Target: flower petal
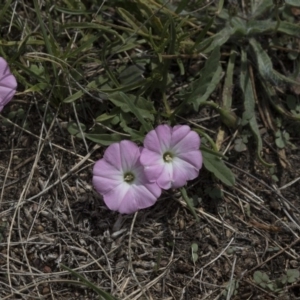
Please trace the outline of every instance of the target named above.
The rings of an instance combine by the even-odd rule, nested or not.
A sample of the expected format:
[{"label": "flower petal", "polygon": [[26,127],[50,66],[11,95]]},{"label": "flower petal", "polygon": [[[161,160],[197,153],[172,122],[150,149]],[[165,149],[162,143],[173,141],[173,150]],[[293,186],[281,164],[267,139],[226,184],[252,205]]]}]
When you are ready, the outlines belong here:
[{"label": "flower petal", "polygon": [[155,182],[160,175],[164,167],[163,155],[144,148],[141,153],[140,160],[141,163],[144,167],[144,171],[147,178],[150,182]]},{"label": "flower petal", "polygon": [[135,212],[141,209],[149,207],[154,205],[161,193],[161,189],[155,184],[137,185],[133,184],[131,185],[125,184],[128,186],[122,185],[118,186],[117,188],[108,193],[104,195],[104,200],[107,206],[112,210],[118,211],[123,214],[130,214]]},{"label": "flower petal", "polygon": [[124,182],[123,173],[110,164],[104,159],[101,159],[95,163],[93,170],[93,184],[95,188],[99,193],[103,195],[116,188],[116,187]]},{"label": "flower petal", "polygon": [[177,127],[176,130],[173,130],[171,146],[171,149],[175,151],[176,154],[180,153],[184,153],[193,150],[199,150],[200,146],[200,139],[199,135],[195,132],[190,130],[191,129],[187,126],[174,126]]},{"label": "flower petal", "polygon": [[167,190],[171,188],[173,184],[173,164],[171,163],[164,163],[162,172],[161,173],[157,178],[157,185],[163,189]]},{"label": "flower petal", "polygon": [[193,150],[195,151],[191,151],[184,153],[179,153],[177,156],[177,157],[191,165],[195,168],[199,170],[202,166],[203,160],[201,152],[198,150]]},{"label": "flower petal", "polygon": [[[133,210],[136,205],[133,201],[129,201],[124,203],[124,199],[130,199],[130,196],[132,192],[130,191],[131,186],[128,183],[124,182],[119,185],[105,194],[103,196],[104,201],[107,206],[110,210],[122,212],[120,213],[126,213],[126,204],[127,204],[127,207],[128,211]],[[123,209],[120,210],[120,208],[123,204]]]},{"label": "flower petal", "polygon": [[[105,152],[104,158],[96,162],[93,171],[93,183],[96,190],[103,195],[104,200],[109,209],[123,213],[129,214],[150,206],[154,204],[161,193],[161,188],[154,182],[151,184],[145,175],[144,168],[140,162],[140,154],[143,149],[138,147],[137,145],[129,141],[120,141],[122,142],[110,145]],[[124,173],[131,172],[135,175],[135,179],[132,184],[130,184],[124,181]]]},{"label": "flower petal", "polygon": [[124,173],[130,171],[135,164],[136,164],[139,159],[140,155],[140,151],[138,146],[134,143],[130,141],[126,140],[121,141],[121,142],[110,145],[105,152],[104,157],[104,159],[112,165],[116,167],[116,168]]},{"label": "flower petal", "polygon": [[174,188],[178,188],[184,186],[188,180],[190,180],[194,179],[198,176],[199,172],[199,169],[194,167],[194,166],[185,161],[178,158],[173,159],[173,178],[172,187]]},{"label": "flower petal", "polygon": [[172,128],[168,125],[159,125],[157,128],[149,132],[146,136],[144,142],[144,147],[155,152],[163,154],[166,150],[169,150],[171,141]]},{"label": "flower petal", "polygon": [[14,95],[16,91],[17,86],[17,82],[16,79],[13,74],[11,74],[9,67],[6,61],[1,57],[0,58],[0,112],[1,112],[4,106],[11,100]]}]

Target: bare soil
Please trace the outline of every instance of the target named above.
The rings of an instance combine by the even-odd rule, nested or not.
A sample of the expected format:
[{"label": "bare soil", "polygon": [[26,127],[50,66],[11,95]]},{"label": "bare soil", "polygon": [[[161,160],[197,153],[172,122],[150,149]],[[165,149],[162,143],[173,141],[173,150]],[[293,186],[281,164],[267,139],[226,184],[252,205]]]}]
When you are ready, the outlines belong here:
[{"label": "bare soil", "polygon": [[[91,289],[80,283],[78,279],[62,268],[61,263],[73,269],[95,285],[121,299],[187,299],[191,300],[202,299],[300,299],[300,277],[295,282],[282,284],[276,291],[258,284],[253,277],[255,271],[260,271],[268,275],[271,283],[278,281],[290,269],[299,269],[300,260],[299,215],[300,143],[299,139],[291,139],[297,150],[286,149],[279,152],[270,137],[265,133],[264,159],[278,166],[278,183],[273,182],[270,173],[256,158],[254,140],[248,150],[237,153],[230,142],[233,133],[224,128],[226,135],[222,148],[229,146],[227,153],[229,166],[236,175],[236,185],[230,189],[216,180],[203,168],[200,177],[188,186],[189,195],[197,195],[196,210],[201,222],[197,223],[177,191],[165,192],[154,207],[140,211],[134,215],[122,216],[107,209],[101,198],[93,189],[91,184],[93,163],[102,156],[104,146],[94,150],[95,144],[72,138],[65,128],[66,121],[56,115],[49,122],[42,117],[41,111],[33,104],[22,121],[17,120],[9,124],[1,117],[0,125],[0,299],[97,299],[97,294]],[[223,197],[214,199],[205,194],[205,189],[219,187],[223,192]],[[205,122],[217,133],[220,129],[220,123],[213,119]],[[3,111],[3,117],[18,108],[17,100]],[[198,260],[192,261],[192,244],[198,244]]]}]

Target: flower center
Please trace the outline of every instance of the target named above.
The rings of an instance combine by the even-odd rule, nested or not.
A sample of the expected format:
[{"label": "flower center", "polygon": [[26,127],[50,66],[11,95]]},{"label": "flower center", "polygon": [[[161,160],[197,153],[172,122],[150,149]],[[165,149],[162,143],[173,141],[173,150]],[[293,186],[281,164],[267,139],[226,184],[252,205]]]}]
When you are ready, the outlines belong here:
[{"label": "flower center", "polygon": [[170,152],[166,152],[166,154],[165,152],[163,156],[164,162],[169,163],[171,163],[173,160],[173,156]]},{"label": "flower center", "polygon": [[133,182],[135,178],[134,174],[130,173],[132,172],[128,172],[124,174],[124,181],[130,184],[133,183]]}]

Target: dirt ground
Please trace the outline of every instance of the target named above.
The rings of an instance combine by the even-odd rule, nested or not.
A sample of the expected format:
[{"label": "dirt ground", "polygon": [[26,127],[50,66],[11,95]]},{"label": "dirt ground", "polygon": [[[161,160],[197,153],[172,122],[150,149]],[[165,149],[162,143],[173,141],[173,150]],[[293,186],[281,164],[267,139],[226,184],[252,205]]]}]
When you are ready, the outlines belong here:
[{"label": "dirt ground", "polygon": [[[111,293],[119,299],[190,299],[265,299],[300,299],[300,278],[283,283],[279,280],[291,269],[299,269],[300,237],[300,199],[299,195],[300,171],[299,139],[291,139],[296,150],[286,149],[278,152],[267,132],[263,137],[265,142],[263,155],[266,160],[279,166],[277,174],[278,183],[272,182],[269,171],[259,163],[255,156],[255,143],[250,141],[251,149],[238,153],[229,142],[232,133],[225,128],[227,138],[221,148],[229,147],[227,153],[228,165],[236,175],[236,184],[232,189],[222,185],[203,168],[198,179],[188,186],[188,193],[199,196],[195,201],[200,223],[196,222],[177,191],[165,192],[154,207],[140,211],[136,215],[122,216],[107,209],[101,198],[93,189],[91,184],[93,163],[102,156],[104,147],[95,148],[93,143],[72,138],[66,130],[64,117],[53,114],[53,119],[47,120],[35,102],[30,106],[22,120],[17,119],[9,124],[4,118],[19,105],[17,96],[16,101],[4,110],[0,122],[0,294],[0,299],[97,299],[96,292],[79,283],[78,279],[62,268],[60,264],[68,266],[102,289]],[[208,188],[217,188],[223,190],[223,197],[212,199],[204,191]],[[269,277],[265,286],[257,282],[253,276],[258,270]],[[219,121],[212,119],[203,123],[218,131]],[[192,251],[193,244],[198,246]]]}]

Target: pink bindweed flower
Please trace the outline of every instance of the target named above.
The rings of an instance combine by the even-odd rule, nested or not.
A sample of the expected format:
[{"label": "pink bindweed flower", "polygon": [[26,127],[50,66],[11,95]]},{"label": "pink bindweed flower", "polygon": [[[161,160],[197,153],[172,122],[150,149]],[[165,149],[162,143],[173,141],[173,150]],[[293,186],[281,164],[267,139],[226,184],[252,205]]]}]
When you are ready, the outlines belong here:
[{"label": "pink bindweed flower", "polygon": [[11,73],[8,65],[6,61],[1,57],[0,58],[0,112],[1,112],[5,105],[11,100],[14,95],[16,91],[17,86],[17,82],[15,76]]},{"label": "pink bindweed flower", "polygon": [[105,202],[109,209],[125,214],[133,213],[141,209],[152,206],[157,200],[161,193],[161,190],[155,182],[151,183],[146,178],[143,167],[140,162],[140,155],[141,149],[134,143],[130,141],[124,140],[119,143],[115,143],[109,146],[106,150],[103,158],[96,162],[93,169],[93,184],[95,188],[103,197]]},{"label": "pink bindweed flower", "polygon": [[159,125],[158,127],[147,134],[144,141],[144,148],[142,151],[140,159],[141,163],[145,168],[145,173],[150,182],[155,182],[163,189],[178,188],[184,186],[188,180],[194,179],[198,176],[200,168],[202,167],[202,155],[199,149],[200,145],[200,137],[196,132],[192,131],[190,127],[186,125],[178,125],[172,128],[168,125]]}]

